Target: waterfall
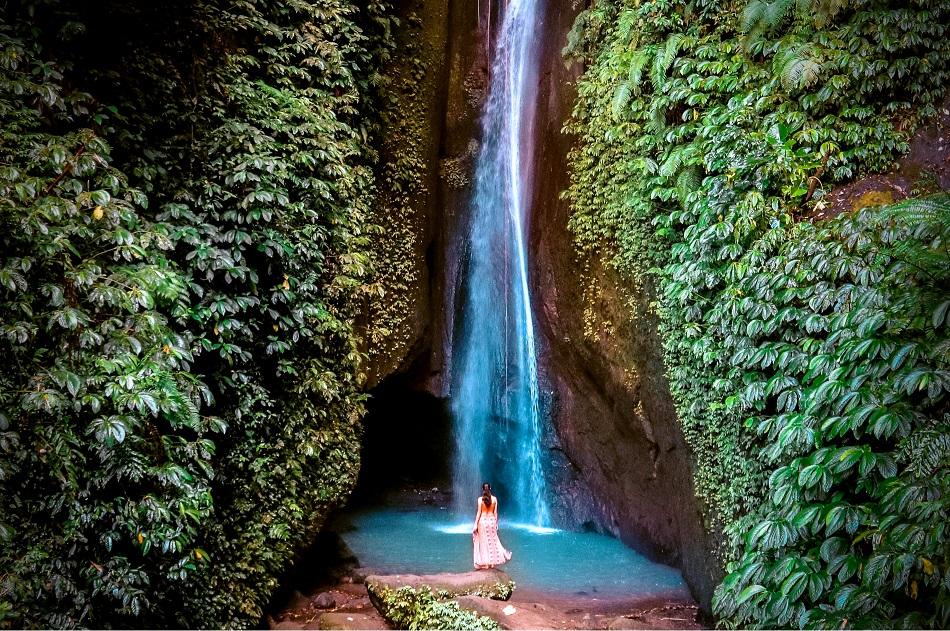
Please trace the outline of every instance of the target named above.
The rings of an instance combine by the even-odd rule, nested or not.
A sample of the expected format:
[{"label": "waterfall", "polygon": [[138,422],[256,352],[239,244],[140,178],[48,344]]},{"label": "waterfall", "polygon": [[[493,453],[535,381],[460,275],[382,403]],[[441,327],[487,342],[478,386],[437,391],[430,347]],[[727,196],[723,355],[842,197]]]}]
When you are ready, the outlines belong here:
[{"label": "waterfall", "polygon": [[534,30],[538,27],[537,0],[507,0],[492,60],[488,97],[482,119],[482,142],[477,161],[462,287],[461,321],[456,337],[456,358],[453,368],[452,404],[455,428],[454,491],[457,507],[465,513],[473,511],[482,481],[490,481],[503,501],[503,514],[518,521],[545,527],[549,521],[541,456],[542,414],[540,407],[535,333],[529,286],[525,237],[529,210],[533,157],[531,137],[536,94],[537,70]]}]

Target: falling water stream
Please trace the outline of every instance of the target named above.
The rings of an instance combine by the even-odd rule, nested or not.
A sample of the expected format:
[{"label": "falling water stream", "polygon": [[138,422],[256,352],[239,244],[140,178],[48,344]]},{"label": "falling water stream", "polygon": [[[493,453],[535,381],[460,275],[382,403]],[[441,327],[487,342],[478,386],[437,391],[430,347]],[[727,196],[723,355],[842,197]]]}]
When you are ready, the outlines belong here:
[{"label": "falling water stream", "polygon": [[491,65],[488,97],[482,119],[482,142],[476,164],[475,186],[467,237],[467,256],[462,288],[461,326],[457,335],[452,397],[456,444],[453,485],[457,508],[467,514],[473,508],[482,480],[489,480],[507,502],[506,513],[518,521],[540,527],[550,525],[541,456],[542,411],[540,406],[535,335],[528,276],[525,236],[528,219],[533,158],[532,125],[535,105],[537,61],[535,29],[538,23],[536,0],[508,0]]}]

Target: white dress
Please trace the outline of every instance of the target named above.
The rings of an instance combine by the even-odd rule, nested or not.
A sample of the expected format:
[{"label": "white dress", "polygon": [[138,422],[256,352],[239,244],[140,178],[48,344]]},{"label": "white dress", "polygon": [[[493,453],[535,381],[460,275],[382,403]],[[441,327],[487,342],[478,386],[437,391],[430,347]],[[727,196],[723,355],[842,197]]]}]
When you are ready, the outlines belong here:
[{"label": "white dress", "polygon": [[485,506],[482,496],[478,498],[478,523],[477,532],[473,535],[474,549],[474,563],[476,568],[501,565],[511,559],[511,552],[504,548],[497,534],[498,525],[497,512],[497,498],[492,496],[490,506]]}]

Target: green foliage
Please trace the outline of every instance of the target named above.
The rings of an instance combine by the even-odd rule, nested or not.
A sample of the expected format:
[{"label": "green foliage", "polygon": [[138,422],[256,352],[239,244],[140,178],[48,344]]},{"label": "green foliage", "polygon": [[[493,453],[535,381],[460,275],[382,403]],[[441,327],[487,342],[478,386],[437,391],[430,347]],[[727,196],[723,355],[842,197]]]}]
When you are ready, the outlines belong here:
[{"label": "green foliage", "polygon": [[370,386],[401,363],[416,338],[416,315],[415,302],[425,277],[419,272],[425,267],[423,238],[431,208],[436,203],[435,174],[438,148],[432,143],[439,133],[434,129],[443,73],[446,24],[426,12],[432,12],[432,2],[405,2],[398,7],[401,13],[392,53],[380,70],[386,81],[380,112],[380,165],[377,179],[386,185],[377,187],[372,219],[380,229],[373,246],[375,278],[364,310],[366,321],[373,324],[364,340],[368,362],[367,381]]},{"label": "green foliage", "polygon": [[515,581],[508,581],[506,582],[497,582],[489,587],[485,588],[480,588],[471,593],[477,596],[499,600],[509,600],[513,593],[516,586]]},{"label": "green foliage", "polygon": [[[755,266],[742,280],[739,288],[756,297],[758,285],[772,285],[776,313],[762,322],[763,331],[774,330],[732,356],[747,385],[733,405],[756,414],[746,423],[767,440],[760,456],[772,465],[768,493],[757,524],[743,531],[743,555],[717,593],[719,612],[744,623],[757,622],[771,626],[942,627],[950,619],[948,537],[945,526],[950,516],[950,460],[947,449],[950,432],[946,393],[950,392],[950,342],[944,319],[950,280],[946,246],[950,231],[950,197],[943,195],[842,218],[818,229],[808,224],[796,224],[776,255]],[[741,318],[732,328],[754,322]]]},{"label": "green foliage", "polygon": [[369,280],[370,208],[374,186],[374,102],[380,78],[369,70],[387,49],[389,23],[382,4],[339,1],[229,3],[211,1],[155,7],[148,3],[13,3],[0,18],[0,241],[0,327],[5,363],[0,368],[0,567],[0,626],[247,626],[257,623],[279,575],[353,485],[358,464],[358,422],[363,409],[357,373],[360,356],[352,324]]},{"label": "green foliage", "polygon": [[582,34],[574,34],[568,53],[587,62],[570,128],[581,141],[572,155],[572,225],[583,253],[608,252],[610,261],[634,283],[654,288],[672,395],[696,461],[695,484],[712,528],[722,528],[731,538],[720,554],[729,574],[716,595],[717,611],[730,623],[746,626],[947,626],[948,563],[945,525],[948,516],[947,409],[948,370],[947,199],[939,196],[841,218],[818,227],[799,220],[826,205],[832,184],[889,166],[908,146],[909,131],[944,97],[950,64],[945,3],[752,2],[743,15],[731,3],[601,0],[584,13]]},{"label": "green foliage", "polygon": [[744,32],[760,35],[772,31],[787,21],[810,23],[819,28],[826,27],[838,13],[851,4],[850,0],[771,0],[752,0],[746,4],[742,13],[741,27]]},{"label": "green foliage", "polygon": [[[0,232],[4,256],[0,270],[3,364],[0,368],[0,478],[5,504],[0,517],[4,574],[1,598],[10,603],[6,616],[15,624],[29,621],[51,627],[98,624],[93,610],[111,610],[115,620],[133,619],[148,605],[147,585],[171,575],[184,576],[196,567],[198,525],[211,515],[210,462],[216,447],[211,437],[227,428],[222,420],[198,413],[200,407],[211,403],[211,391],[189,371],[193,359],[190,339],[176,331],[165,314],[187,294],[186,280],[165,257],[172,243],[166,227],[143,220],[144,194],[129,186],[126,175],[111,167],[108,144],[88,126],[58,134],[47,132],[48,125],[68,125],[71,118],[89,121],[91,96],[64,89],[57,69],[40,59],[38,47],[1,33],[0,117],[4,120],[0,174]],[[143,556],[150,555],[150,573],[139,567]],[[43,615],[34,618],[26,612],[25,603]]]},{"label": "green foliage", "polygon": [[387,618],[396,628],[413,630],[420,629],[496,630],[502,628],[492,619],[461,608],[457,602],[440,599],[440,595],[425,587],[415,590],[411,587],[407,586],[394,590],[387,590],[383,595],[383,603]]}]

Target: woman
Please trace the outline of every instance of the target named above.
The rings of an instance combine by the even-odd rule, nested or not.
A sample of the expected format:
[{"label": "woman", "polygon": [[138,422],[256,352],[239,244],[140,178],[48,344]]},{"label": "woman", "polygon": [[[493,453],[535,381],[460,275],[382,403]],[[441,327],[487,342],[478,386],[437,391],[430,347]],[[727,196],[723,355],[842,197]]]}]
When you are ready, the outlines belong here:
[{"label": "woman", "polygon": [[497,498],[492,495],[490,486],[487,482],[482,485],[482,495],[477,501],[477,510],[475,524],[473,531],[474,555],[474,565],[476,569],[491,569],[506,562],[511,559],[511,553],[502,546],[497,533],[498,521],[498,505]]}]

